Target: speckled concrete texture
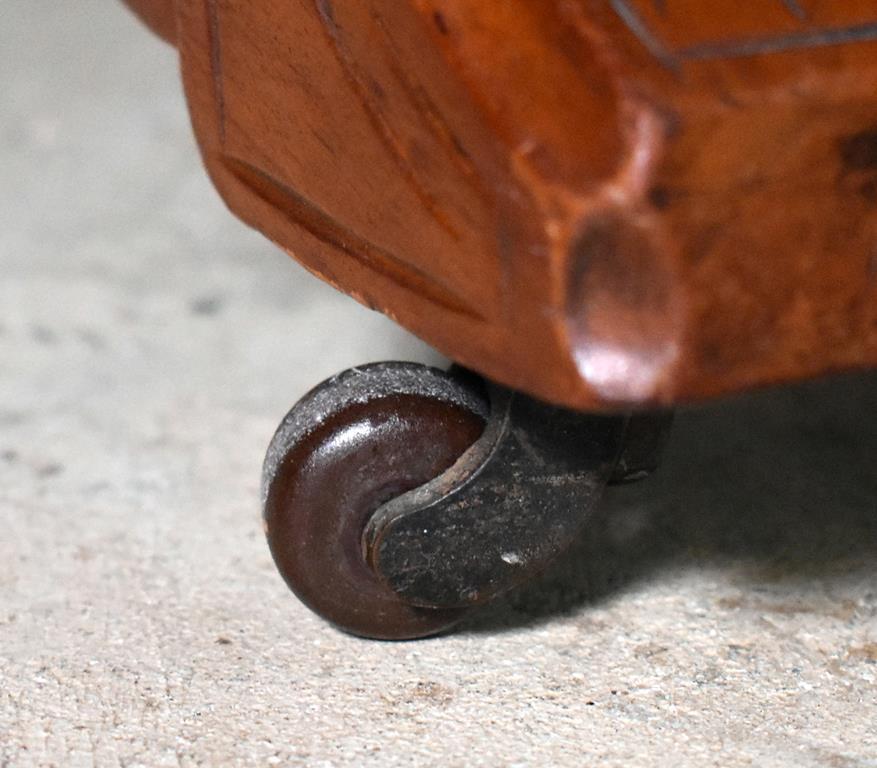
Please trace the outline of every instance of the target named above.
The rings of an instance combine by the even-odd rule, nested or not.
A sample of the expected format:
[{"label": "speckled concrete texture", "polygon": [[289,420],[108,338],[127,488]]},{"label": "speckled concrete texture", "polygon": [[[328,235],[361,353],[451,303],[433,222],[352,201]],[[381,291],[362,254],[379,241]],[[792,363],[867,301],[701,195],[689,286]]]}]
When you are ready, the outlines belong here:
[{"label": "speckled concrete texture", "polygon": [[173,52],[149,36],[113,0],[4,0],[0,9],[0,688],[0,766],[392,765],[491,766],[877,766],[877,375],[859,375],[748,396],[681,414],[661,473],[646,484],[614,491],[586,539],[540,583],[473,618],[455,635],[407,645],[365,642],[339,634],[295,602],[276,575],[261,533],[258,505],[260,463],[271,434],[290,404],[315,382],[349,365],[385,358],[431,359],[431,352],[391,324],[320,284],[225,212],[201,170],[187,123]]}]

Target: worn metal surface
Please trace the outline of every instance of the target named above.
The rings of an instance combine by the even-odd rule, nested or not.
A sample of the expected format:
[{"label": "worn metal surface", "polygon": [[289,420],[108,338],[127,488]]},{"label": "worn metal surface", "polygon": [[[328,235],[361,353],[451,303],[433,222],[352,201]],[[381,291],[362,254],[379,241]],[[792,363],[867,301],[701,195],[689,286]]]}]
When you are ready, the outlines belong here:
[{"label": "worn metal surface", "polygon": [[612,474],[622,447],[627,418],[589,415],[554,407],[495,385],[488,385],[492,415],[483,435],[452,468],[431,482],[385,504],[370,520],[365,536],[373,566],[400,596],[418,605],[447,608],[468,606],[488,601],[531,577],[566,549],[586,523]]},{"label": "worn metal surface", "polygon": [[658,469],[674,420],[674,412],[670,410],[660,410],[632,414],[627,423],[621,452],[609,483],[615,485],[636,482],[646,478]]}]

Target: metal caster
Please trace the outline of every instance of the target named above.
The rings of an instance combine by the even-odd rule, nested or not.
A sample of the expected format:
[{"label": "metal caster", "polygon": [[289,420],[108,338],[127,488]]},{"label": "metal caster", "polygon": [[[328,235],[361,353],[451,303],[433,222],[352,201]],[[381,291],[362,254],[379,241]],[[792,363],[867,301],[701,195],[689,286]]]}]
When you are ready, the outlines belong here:
[{"label": "metal caster", "polygon": [[506,592],[539,572],[577,537],[607,484],[639,478],[653,469],[669,425],[668,413],[642,417],[589,415],[553,407],[481,379],[459,368],[446,372],[409,363],[382,363],[346,371],[319,385],[292,408],[270,443],[263,471],[263,512],[270,551],[287,584],[311,609],[347,632],[376,639],[410,639],[436,634],[454,626],[467,611]]}]

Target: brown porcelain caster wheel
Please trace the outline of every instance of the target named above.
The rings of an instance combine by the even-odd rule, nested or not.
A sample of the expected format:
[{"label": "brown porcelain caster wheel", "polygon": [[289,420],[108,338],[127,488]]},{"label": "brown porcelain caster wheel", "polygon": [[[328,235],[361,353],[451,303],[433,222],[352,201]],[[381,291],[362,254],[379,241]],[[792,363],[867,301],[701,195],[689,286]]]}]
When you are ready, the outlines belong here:
[{"label": "brown porcelain caster wheel", "polygon": [[418,608],[395,592],[370,566],[363,535],[372,515],[382,504],[436,478],[449,468],[482,433],[489,410],[483,392],[442,371],[408,363],[385,363],[348,370],[319,385],[294,406],[276,433],[269,448],[263,472],[263,510],[268,541],[277,567],[291,589],[315,612],[352,634],[381,639],[409,639],[435,634],[457,623],[462,610]]},{"label": "brown porcelain caster wheel", "polygon": [[669,422],[667,416],[599,416],[564,410],[481,380],[458,368],[449,373],[407,363],[387,363],[349,370],[318,386],[291,410],[270,444],[263,475],[263,506],[268,539],[275,562],[290,588],[312,609],[346,631],[371,638],[406,639],[434,634],[454,625],[468,608],[485,603],[531,578],[567,548],[586,524],[606,485],[640,477],[652,468]]}]

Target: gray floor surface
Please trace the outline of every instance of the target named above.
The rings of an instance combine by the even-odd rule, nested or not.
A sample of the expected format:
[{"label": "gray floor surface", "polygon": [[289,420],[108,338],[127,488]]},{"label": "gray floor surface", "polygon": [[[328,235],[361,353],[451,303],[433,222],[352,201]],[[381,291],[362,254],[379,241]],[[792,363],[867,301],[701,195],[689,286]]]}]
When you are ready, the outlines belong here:
[{"label": "gray floor surface", "polygon": [[0,766],[351,765],[877,766],[877,375],[859,375],[758,394],[682,413],[660,475],[644,485],[612,493],[589,536],[538,584],[473,618],[453,636],[406,645],[365,642],[337,633],[298,604],[276,575],[261,533],[257,490],[263,449],[287,407],[310,386],[346,366],[383,358],[436,359],[430,351],[392,324],[319,283],[225,211],[199,165],[183,104],[173,51],[149,36],[112,0],[3,0],[0,15]]}]

